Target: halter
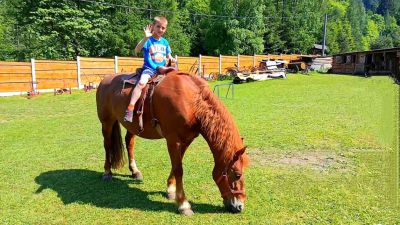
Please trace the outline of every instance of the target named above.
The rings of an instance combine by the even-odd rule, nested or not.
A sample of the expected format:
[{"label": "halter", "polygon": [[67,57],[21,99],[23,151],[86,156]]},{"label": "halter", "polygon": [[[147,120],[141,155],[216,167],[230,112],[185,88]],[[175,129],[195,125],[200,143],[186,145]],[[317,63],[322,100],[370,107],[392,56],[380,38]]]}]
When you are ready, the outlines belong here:
[{"label": "halter", "polygon": [[[244,194],[244,191],[242,190],[233,190],[229,184],[228,173],[228,169],[232,167],[233,165],[239,158],[243,153],[242,154],[238,154],[236,153],[231,161],[224,169],[221,176],[220,176],[216,182],[218,184],[220,184],[222,181],[227,188],[228,186],[228,189],[224,191],[221,195],[222,198],[224,198],[228,196],[229,195],[240,194]],[[239,152],[243,151],[244,153],[245,146],[244,148],[238,151]],[[244,175],[242,173],[241,176],[239,179]]]}]

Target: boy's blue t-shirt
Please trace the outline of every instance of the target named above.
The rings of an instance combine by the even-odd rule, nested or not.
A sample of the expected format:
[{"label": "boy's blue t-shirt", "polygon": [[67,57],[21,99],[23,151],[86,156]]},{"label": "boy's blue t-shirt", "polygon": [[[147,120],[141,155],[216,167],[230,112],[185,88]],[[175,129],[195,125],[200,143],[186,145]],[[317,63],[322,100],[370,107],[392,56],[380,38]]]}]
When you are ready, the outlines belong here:
[{"label": "boy's blue t-shirt", "polygon": [[143,69],[151,69],[155,70],[160,66],[165,66],[166,64],[166,58],[167,54],[171,54],[171,51],[169,43],[166,39],[162,37],[158,40],[153,37],[150,37],[146,42],[144,45],[142,50],[144,55],[144,62]]}]

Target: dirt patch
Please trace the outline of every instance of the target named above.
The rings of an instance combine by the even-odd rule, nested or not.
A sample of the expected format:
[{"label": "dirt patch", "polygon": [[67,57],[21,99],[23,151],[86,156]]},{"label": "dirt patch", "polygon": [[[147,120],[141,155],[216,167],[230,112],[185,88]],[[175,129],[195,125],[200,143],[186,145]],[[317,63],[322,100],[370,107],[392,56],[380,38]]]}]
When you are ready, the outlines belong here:
[{"label": "dirt patch", "polygon": [[263,166],[274,166],[297,167],[304,167],[309,168],[320,171],[324,171],[333,170],[343,172],[348,172],[354,169],[354,159],[347,157],[343,154],[341,154],[330,152],[317,151],[313,152],[284,152],[286,153],[269,152],[264,150],[256,149],[252,149],[247,152],[250,157],[251,163]]}]

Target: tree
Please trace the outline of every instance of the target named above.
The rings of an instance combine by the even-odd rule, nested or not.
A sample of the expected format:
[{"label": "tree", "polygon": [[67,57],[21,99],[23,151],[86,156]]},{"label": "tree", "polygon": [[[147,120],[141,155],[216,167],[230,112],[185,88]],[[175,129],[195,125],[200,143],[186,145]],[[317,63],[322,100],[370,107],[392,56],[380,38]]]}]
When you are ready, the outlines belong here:
[{"label": "tree", "polygon": [[364,38],[365,33],[367,26],[367,17],[365,9],[362,1],[360,0],[350,0],[350,7],[349,5],[347,16],[351,26],[352,34],[354,38],[355,44],[355,50],[366,50],[368,49],[370,44],[367,39]]},{"label": "tree", "polygon": [[210,0],[187,0],[182,9],[181,8],[182,15],[181,20],[181,24],[184,31],[188,36],[190,40],[191,46],[190,50],[190,54],[193,55],[205,54],[206,52],[204,47],[205,37],[206,30],[208,29],[208,17],[204,16],[195,16],[198,15],[206,15],[210,14]]},{"label": "tree", "polygon": [[301,53],[305,54],[309,53],[313,46],[313,44],[320,43],[322,44],[323,19],[323,15],[320,9],[321,9],[322,5],[317,1],[306,0],[304,1],[293,1],[285,6],[283,16],[285,17],[283,27],[284,32],[281,34],[285,35],[283,39],[287,40],[286,44],[287,52],[290,53]]},{"label": "tree", "polygon": [[368,10],[372,10],[370,11],[376,12],[377,8],[379,7],[380,1],[378,0],[363,0],[363,2],[365,6],[365,8]]},{"label": "tree", "polygon": [[[255,1],[248,0],[234,1],[211,0],[210,5],[211,13],[220,16],[218,19],[208,21],[208,27],[205,38],[205,48],[208,54],[214,55],[223,54],[246,54],[261,53],[264,48],[263,38],[264,30],[263,18],[262,14],[264,7],[259,0]],[[231,16],[229,17],[221,17],[223,16]]]},{"label": "tree", "polygon": [[352,32],[350,22],[346,20],[342,21],[341,20],[341,25],[339,26],[341,31],[338,36],[338,41],[340,44],[340,46],[339,53],[343,53],[348,52],[355,51],[356,49],[355,41],[352,35]]},{"label": "tree", "polygon": [[108,7],[101,4],[102,0],[95,4],[86,2],[63,0],[40,0],[38,1],[30,1],[26,2],[21,5],[21,11],[29,16],[19,18],[19,23],[23,26],[25,33],[25,52],[30,57],[52,59],[72,59],[79,55],[86,56],[100,56],[103,51],[101,43],[104,38],[105,31],[110,25],[108,20],[103,16],[103,12]]},{"label": "tree", "polygon": [[264,0],[265,9],[263,13],[264,19],[264,27],[265,31],[264,36],[265,43],[264,45],[265,53],[271,53],[275,54],[280,53],[283,51],[286,42],[283,38],[283,25],[278,15],[278,12],[276,4],[274,4],[275,0]]},{"label": "tree", "polygon": [[12,1],[6,0],[2,0],[4,1],[0,1],[0,60],[10,60],[16,58],[16,52],[20,46],[20,42],[21,30],[15,19],[16,11],[16,5],[18,2],[18,0]]}]

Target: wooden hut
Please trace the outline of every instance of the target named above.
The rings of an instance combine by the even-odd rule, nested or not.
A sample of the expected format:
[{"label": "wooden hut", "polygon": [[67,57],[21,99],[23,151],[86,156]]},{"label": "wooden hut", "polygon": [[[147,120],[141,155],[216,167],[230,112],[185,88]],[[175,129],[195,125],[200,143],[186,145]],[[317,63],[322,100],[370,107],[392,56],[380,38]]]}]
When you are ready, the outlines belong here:
[{"label": "wooden hut", "polygon": [[373,75],[390,75],[394,77],[398,80],[400,80],[400,47],[395,48],[383,49],[376,50],[345,53],[333,55],[332,73],[343,74],[350,74]]}]

